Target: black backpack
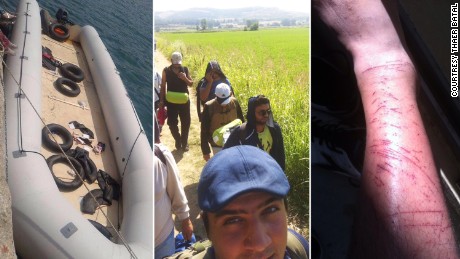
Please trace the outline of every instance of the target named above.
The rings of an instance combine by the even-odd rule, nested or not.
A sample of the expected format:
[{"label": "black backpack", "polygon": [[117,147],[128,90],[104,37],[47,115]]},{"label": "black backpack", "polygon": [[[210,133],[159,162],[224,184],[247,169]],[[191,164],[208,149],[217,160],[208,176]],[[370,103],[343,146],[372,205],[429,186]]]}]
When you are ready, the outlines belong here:
[{"label": "black backpack", "polygon": [[72,25],[74,24],[73,22],[69,20],[68,13],[65,9],[59,8],[56,14],[56,18],[59,23],[64,24],[68,23],[68,24]]},{"label": "black backpack", "polygon": [[67,21],[68,17],[68,12],[65,10],[61,8],[59,8],[56,14],[56,18],[59,22],[63,22]]},{"label": "black backpack", "polygon": [[167,164],[166,159],[163,153],[160,148],[156,145],[154,145],[154,153],[155,155],[162,163],[166,165]]},{"label": "black backpack", "polygon": [[201,101],[200,94],[200,89],[202,85],[206,82],[205,78],[203,77],[198,83],[196,87],[196,98],[197,104],[196,102],[197,110],[197,111],[199,122],[201,122],[202,112],[201,106],[204,106],[205,102]]}]

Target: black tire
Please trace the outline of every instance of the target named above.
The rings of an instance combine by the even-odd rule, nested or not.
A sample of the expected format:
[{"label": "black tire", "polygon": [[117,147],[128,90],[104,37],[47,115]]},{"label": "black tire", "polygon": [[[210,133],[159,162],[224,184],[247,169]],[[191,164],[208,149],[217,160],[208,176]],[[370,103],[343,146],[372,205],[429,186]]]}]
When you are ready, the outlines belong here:
[{"label": "black tire", "polygon": [[72,147],[73,143],[73,138],[70,132],[64,127],[58,124],[51,123],[53,124],[48,124],[47,126],[53,135],[54,134],[59,135],[63,142],[62,144],[57,143],[48,135],[48,131],[46,127],[45,126],[42,130],[42,141],[44,146],[51,151],[55,152],[59,152],[61,151],[59,147],[60,146],[64,152],[67,151]]},{"label": "black tire", "polygon": [[[54,39],[58,41],[62,42],[68,39],[70,35],[68,28],[61,24],[57,23],[54,23],[49,26],[49,36]],[[62,33],[58,32],[61,31],[62,31]]]},{"label": "black tire", "polygon": [[95,198],[97,200],[95,201],[92,196],[88,193],[83,197],[81,201],[80,208],[81,212],[87,214],[94,214],[97,208],[98,208],[98,204],[102,206],[105,205],[110,205],[108,202],[103,199],[103,191],[100,189],[94,189],[90,191]]},{"label": "black tire", "polygon": [[80,82],[84,80],[84,74],[82,70],[77,66],[73,64],[69,63],[66,63],[59,67],[60,72],[62,76],[71,80],[75,82]]},{"label": "black tire", "polygon": [[98,171],[96,166],[95,164],[89,156],[88,155],[86,159],[88,166],[84,165],[84,161],[82,162],[80,158],[75,157],[75,149],[70,149],[70,150],[66,152],[66,154],[77,159],[80,163],[81,164],[85,174],[85,179],[86,179],[88,183],[92,184],[97,178]]},{"label": "black tire", "polygon": [[113,237],[109,230],[104,226],[98,222],[90,219],[87,220],[102,234],[107,238],[107,239],[112,240]]},{"label": "black tire", "polygon": [[68,161],[67,158],[69,159],[70,161],[77,171],[77,174],[79,174],[83,179],[84,175],[84,171],[81,165],[78,161],[78,160],[72,157],[68,157],[66,158],[63,154],[57,154],[59,155],[54,155],[50,157],[46,160],[49,168],[56,183],[59,189],[65,191],[72,191],[80,187],[83,182],[76,174],[75,177],[72,181],[68,182],[60,179],[54,174],[52,166],[58,163],[62,163],[66,164],[70,166]]},{"label": "black tire", "polygon": [[86,172],[86,178],[88,182],[90,184],[96,181],[98,171],[96,166],[94,162],[93,162],[89,157],[88,162],[90,169],[90,171],[88,172]]},{"label": "black tire", "polygon": [[[63,94],[70,97],[75,97],[79,95],[81,91],[79,86],[73,81],[67,78],[60,77],[62,78],[59,78],[55,81],[57,90]],[[64,86],[69,86],[67,87]]]}]

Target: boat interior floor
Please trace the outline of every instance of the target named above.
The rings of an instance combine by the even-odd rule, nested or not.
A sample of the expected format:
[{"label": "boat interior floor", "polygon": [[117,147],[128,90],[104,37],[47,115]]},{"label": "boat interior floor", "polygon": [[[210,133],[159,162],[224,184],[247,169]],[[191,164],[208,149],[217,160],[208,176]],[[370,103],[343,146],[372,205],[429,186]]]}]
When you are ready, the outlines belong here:
[{"label": "boat interior floor", "polygon": [[[78,66],[83,72],[85,77],[82,82],[77,83],[81,91],[79,95],[75,97],[70,97],[63,94],[56,89],[56,80],[61,77],[59,69],[53,71],[43,67],[42,72],[42,116],[46,124],[55,123],[65,127],[75,137],[82,137],[82,132],[78,129],[71,129],[69,122],[76,121],[84,125],[94,133],[94,138],[90,145],[82,144],[74,140],[73,142],[72,149],[79,147],[89,151],[89,156],[96,166],[98,170],[102,170],[110,174],[113,179],[120,183],[118,170],[116,166],[114,155],[110,147],[108,132],[95,87],[84,53],[79,43],[68,40],[64,42],[58,42],[45,35],[42,35],[42,45],[50,49],[55,59],[63,63],[70,63]],[[107,220],[101,212],[104,211],[112,223],[117,227],[122,218],[122,206],[114,199],[111,206],[103,206],[92,215],[88,214],[84,214],[86,218],[96,221],[107,227],[112,234],[115,234]],[[85,185],[91,190],[99,188],[97,181],[91,184],[84,180],[84,184],[74,191],[66,192],[60,191],[76,209],[80,210],[80,203],[82,198],[89,192]],[[52,169],[58,177],[70,180],[72,171],[66,164],[56,164]],[[97,145],[99,141],[105,144],[105,151],[99,154],[93,151],[93,147]],[[47,158],[54,154],[42,147],[42,154]]]}]

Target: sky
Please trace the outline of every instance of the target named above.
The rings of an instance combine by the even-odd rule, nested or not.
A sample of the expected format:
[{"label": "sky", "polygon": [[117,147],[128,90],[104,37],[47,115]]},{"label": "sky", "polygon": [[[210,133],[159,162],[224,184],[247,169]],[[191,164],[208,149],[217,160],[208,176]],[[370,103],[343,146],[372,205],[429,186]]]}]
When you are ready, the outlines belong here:
[{"label": "sky", "polygon": [[192,8],[206,8],[229,9],[245,7],[252,7],[256,6],[267,7],[277,7],[283,10],[290,11],[297,11],[306,13],[310,13],[310,0],[154,0],[154,11],[158,12],[175,10],[176,11],[180,10],[184,10]]}]

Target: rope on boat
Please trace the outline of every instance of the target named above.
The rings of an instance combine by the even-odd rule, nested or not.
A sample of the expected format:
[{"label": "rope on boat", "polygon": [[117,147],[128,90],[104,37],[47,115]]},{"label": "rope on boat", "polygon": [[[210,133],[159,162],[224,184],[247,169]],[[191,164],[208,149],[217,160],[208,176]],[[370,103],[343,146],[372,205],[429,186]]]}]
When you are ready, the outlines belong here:
[{"label": "rope on boat", "polygon": [[[33,153],[41,155],[46,161],[46,159],[41,153],[34,151],[28,151],[23,149],[22,137],[21,110],[21,97],[25,97],[28,102],[51,136],[54,142],[58,143],[58,142],[48,127],[44,120],[40,115],[36,108],[22,88],[22,79],[23,63],[24,59],[21,57],[21,65],[20,70],[19,81],[15,78],[13,74],[2,58],[2,62],[9,74],[15,82],[18,88],[18,108],[19,112],[18,116],[19,122],[20,140],[19,144],[21,153]],[[130,254],[132,258],[138,258],[121,233],[117,229],[111,221],[105,212],[101,209],[101,205],[97,200],[95,196],[91,193],[89,188],[82,177],[77,172],[76,174],[80,179],[83,182],[83,186],[87,189],[91,196],[98,206],[98,208],[106,219],[119,238]],[[27,33],[28,15],[29,17],[28,11],[29,3],[27,3],[27,11],[24,15],[26,16],[26,27],[24,35],[24,42],[22,50],[22,57],[24,56],[26,40],[27,40]],[[73,171],[78,172],[77,171],[71,162],[69,158],[60,145],[58,145],[59,149],[66,159]],[[3,56],[3,51],[1,51],[1,55]]]},{"label": "rope on boat", "polygon": [[132,102],[131,98],[128,97],[128,99],[133,109],[134,114],[135,114],[138,125],[140,130],[131,148],[124,168],[122,173],[122,177],[124,177],[124,174],[125,172],[134,148],[141,134],[145,134],[145,132],[140,121],[140,118],[139,118],[134,106],[133,102]]},{"label": "rope on boat", "polygon": [[73,54],[78,54],[79,52],[80,51],[76,51],[70,47],[65,44],[60,43],[54,40],[50,39],[46,37],[43,38],[43,39],[50,42],[54,44],[62,47],[72,51]]}]

